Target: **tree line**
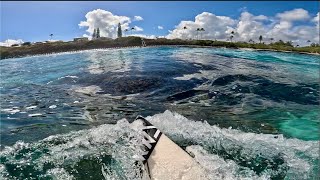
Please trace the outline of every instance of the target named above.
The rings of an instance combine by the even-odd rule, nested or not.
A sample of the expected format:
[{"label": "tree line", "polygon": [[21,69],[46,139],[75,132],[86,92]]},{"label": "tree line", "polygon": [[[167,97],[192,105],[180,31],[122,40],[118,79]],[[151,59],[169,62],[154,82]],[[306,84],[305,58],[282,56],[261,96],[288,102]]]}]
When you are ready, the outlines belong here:
[{"label": "tree line", "polygon": [[[269,44],[278,45],[284,45],[293,47],[293,45],[292,41],[290,41],[284,42],[284,41],[280,39],[278,42],[273,43],[274,39],[275,38],[269,38],[269,39],[271,43]],[[202,39],[202,32],[206,31],[205,30],[204,28],[197,28],[196,30],[197,34],[196,35],[196,39],[199,40],[199,32],[200,34],[200,39]],[[313,43],[309,40],[305,41],[312,47],[316,47],[320,45],[316,43]],[[233,31],[231,31],[229,39],[227,39],[227,41],[230,40],[231,43],[235,35],[235,32]],[[260,44],[263,43],[264,38],[262,37],[264,36],[260,35],[259,36],[257,39],[259,40]],[[251,39],[249,39],[248,43],[255,43],[255,41]],[[184,26],[183,29],[185,31],[189,28],[186,26]],[[296,45],[296,47],[299,47],[299,45]]]}]

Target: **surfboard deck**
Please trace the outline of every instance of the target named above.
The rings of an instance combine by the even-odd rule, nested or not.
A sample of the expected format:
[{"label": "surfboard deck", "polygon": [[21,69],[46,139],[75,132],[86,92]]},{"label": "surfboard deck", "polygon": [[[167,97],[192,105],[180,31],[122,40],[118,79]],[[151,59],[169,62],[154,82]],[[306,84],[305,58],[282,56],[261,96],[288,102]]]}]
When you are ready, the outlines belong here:
[{"label": "surfboard deck", "polygon": [[142,143],[146,151],[143,156],[144,160],[144,164],[146,169],[144,176],[150,179],[155,180],[204,180],[208,178],[206,178],[204,169],[186,152],[155,127],[143,117],[139,116],[138,118],[144,122],[145,128],[143,129],[145,138]]}]

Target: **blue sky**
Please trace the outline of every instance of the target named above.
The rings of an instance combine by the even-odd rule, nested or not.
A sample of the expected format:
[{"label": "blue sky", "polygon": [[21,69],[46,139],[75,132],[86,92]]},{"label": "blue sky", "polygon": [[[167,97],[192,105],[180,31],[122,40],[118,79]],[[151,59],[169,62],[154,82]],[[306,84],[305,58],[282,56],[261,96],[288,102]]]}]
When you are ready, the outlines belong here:
[{"label": "blue sky", "polygon": [[[1,41],[8,39],[21,39],[24,41],[41,41],[49,39],[49,34],[52,33],[55,35],[55,39],[69,40],[75,37],[79,37],[86,33],[87,28],[84,27],[80,28],[78,24],[82,21],[86,21],[85,14],[96,9],[100,9],[108,11],[115,15],[124,16],[132,18],[135,16],[140,16],[145,20],[141,21],[132,21],[129,26],[140,26],[143,30],[142,34],[151,35],[167,35],[169,30],[174,30],[177,25],[183,20],[194,21],[195,17],[203,12],[209,12],[219,16],[226,16],[235,19],[239,19],[243,11],[247,11],[256,16],[261,15],[269,17],[275,17],[277,13],[280,13],[298,8],[308,11],[310,18],[315,16],[318,13],[319,3],[315,1],[311,2],[264,2],[194,2],[126,2],[53,2],[1,2]],[[310,24],[310,21],[297,21],[293,24],[298,25]],[[161,30],[157,28],[159,25],[164,27]]]}]

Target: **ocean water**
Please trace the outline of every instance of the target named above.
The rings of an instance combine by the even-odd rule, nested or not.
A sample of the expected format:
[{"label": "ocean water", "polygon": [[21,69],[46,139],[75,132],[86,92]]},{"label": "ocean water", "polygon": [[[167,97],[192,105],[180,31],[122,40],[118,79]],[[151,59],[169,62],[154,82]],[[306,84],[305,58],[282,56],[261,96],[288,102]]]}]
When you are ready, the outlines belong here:
[{"label": "ocean water", "polygon": [[139,149],[141,138],[139,123],[134,120],[137,115],[147,116],[149,120],[194,157],[206,171],[209,179],[314,179],[318,176],[319,160],[319,56],[275,52],[217,48],[192,48],[158,47],[156,48],[143,48],[96,50],[3,60],[0,61],[1,127],[0,178],[8,179],[141,179],[142,163],[135,158],[141,153]]}]

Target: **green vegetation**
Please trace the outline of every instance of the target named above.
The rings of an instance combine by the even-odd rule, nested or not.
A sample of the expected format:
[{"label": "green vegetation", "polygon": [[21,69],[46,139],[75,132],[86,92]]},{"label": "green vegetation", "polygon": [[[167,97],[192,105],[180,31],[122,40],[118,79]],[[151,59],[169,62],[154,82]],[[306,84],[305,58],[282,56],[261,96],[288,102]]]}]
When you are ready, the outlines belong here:
[{"label": "green vegetation", "polygon": [[230,39],[231,43],[234,36],[235,32],[234,34],[234,31],[231,32],[231,33]]},{"label": "green vegetation", "polygon": [[85,41],[73,42],[75,41],[67,42],[50,42],[39,44],[33,44],[28,46],[12,47],[0,47],[0,59],[29,56],[32,55],[44,54],[64,52],[84,50],[92,49],[107,48],[120,47],[137,46],[141,46],[141,39],[138,37],[128,37],[124,38],[118,38],[114,40],[96,39],[92,41]]},{"label": "green vegetation", "polygon": [[[320,54],[320,45],[318,44],[313,44],[310,46],[302,47],[296,46],[298,47],[294,47],[291,42],[284,42],[280,40],[280,41],[268,44],[261,43],[253,44],[254,43],[239,42],[231,43],[234,45],[229,44],[229,47],[232,46],[239,48],[250,48],[264,50],[285,51],[295,52],[304,53],[313,53]],[[227,44],[226,47],[228,46]]]},{"label": "green vegetation", "polygon": [[94,29],[94,31],[92,35],[92,39],[95,39],[100,38],[100,29],[98,28],[96,29]]},{"label": "green vegetation", "polygon": [[[0,51],[1,59],[17,57],[21,57],[31,55],[54,53],[84,50],[104,48],[138,46],[142,45],[140,37],[122,37],[114,40],[110,39],[96,39],[91,41],[75,42],[74,41],[68,42],[51,42],[40,44],[30,44],[18,47],[17,46],[9,47],[1,47]],[[213,40],[193,40],[171,39],[160,38],[156,39],[146,39],[144,40],[147,46],[154,45],[175,45],[186,46],[209,47],[216,47],[239,48],[251,48],[259,50],[284,51],[303,53],[313,53],[320,54],[320,48],[319,44],[312,44],[306,47],[294,47],[291,42],[286,42],[280,41],[269,44],[260,43],[256,43],[239,42],[211,41]]]},{"label": "green vegetation", "polygon": [[100,29],[98,28],[97,27],[96,38],[100,38]]},{"label": "green vegetation", "polygon": [[262,35],[260,35],[259,37],[260,45],[263,39]]},{"label": "green vegetation", "polygon": [[119,38],[123,37],[122,36],[121,24],[119,23],[118,22],[118,26],[117,37]]},{"label": "green vegetation", "polygon": [[236,42],[215,41],[209,40],[187,40],[189,41],[179,39],[167,40],[169,39],[159,38],[161,39],[151,40],[145,40],[146,44],[149,45],[186,45],[207,46],[217,47],[236,48],[250,48],[260,50],[286,51],[304,53],[313,53],[320,54],[320,45],[318,44],[311,44],[311,46],[301,47],[294,47],[291,42],[285,42],[281,41],[269,44],[259,43]]},{"label": "green vegetation", "polygon": [[25,42],[21,45],[23,46],[27,46],[31,45],[31,42]]}]

